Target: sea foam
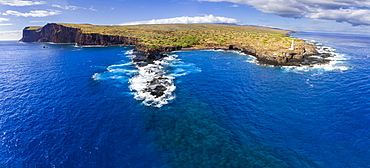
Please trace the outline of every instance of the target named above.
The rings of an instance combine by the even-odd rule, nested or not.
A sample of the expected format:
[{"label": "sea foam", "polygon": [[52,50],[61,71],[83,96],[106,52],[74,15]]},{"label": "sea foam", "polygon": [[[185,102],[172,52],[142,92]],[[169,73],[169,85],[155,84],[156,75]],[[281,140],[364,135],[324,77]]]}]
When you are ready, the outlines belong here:
[{"label": "sea foam", "polygon": [[[345,71],[349,69],[349,67],[346,61],[349,57],[347,55],[335,52],[336,49],[324,45],[314,40],[304,40],[307,42],[311,44],[315,45],[318,52],[324,54],[328,54],[331,56],[324,59],[327,59],[331,61],[329,63],[321,64],[306,65],[296,66],[284,66],[281,68],[285,71],[290,72],[302,73],[303,72],[311,72],[322,73],[328,71],[336,71],[341,72]],[[313,57],[315,56],[310,56]]]},{"label": "sea foam", "polygon": [[[281,68],[285,71],[290,72],[294,72],[299,73],[313,71],[321,73],[327,71],[345,71],[349,69],[349,67],[344,60],[348,60],[348,56],[344,54],[337,53],[334,48],[326,46],[314,40],[304,40],[310,44],[315,45],[318,52],[322,54],[328,54],[331,56],[324,59],[330,60],[330,62],[325,64],[304,65],[298,66],[282,66]],[[209,50],[207,51],[226,52],[231,52],[236,53],[240,55],[248,56],[246,62],[254,64],[260,65],[256,57],[249,55],[246,54],[240,51],[217,50],[216,50]],[[264,65],[262,66],[274,67],[276,67],[272,65]],[[322,59],[322,57],[318,55],[317,57]],[[316,57],[314,56],[309,56],[312,57]]]},{"label": "sea foam", "polygon": [[[175,78],[191,73],[198,72],[202,71],[193,64],[186,63],[179,59],[177,54],[172,54],[165,57],[159,60],[153,61],[153,63],[143,66],[140,63],[136,65],[137,70],[138,68],[138,73],[129,80],[130,85],[129,87],[131,91],[134,91],[134,98],[138,100],[142,100],[144,105],[156,107],[161,107],[166,104],[167,104],[176,97],[174,93],[176,88],[175,83]],[[162,94],[161,92],[158,88],[165,88]]]},{"label": "sea foam", "polygon": [[178,55],[174,54],[168,55],[160,60],[156,60],[149,64],[145,62],[135,62],[133,61],[137,55],[134,50],[130,50],[125,53],[126,57],[130,58],[132,60],[129,62],[124,62],[108,66],[104,72],[99,73],[95,73],[92,77],[93,79],[98,81],[111,80],[119,80],[123,83],[129,83],[129,88],[131,92],[136,100],[141,100],[143,104],[147,106],[160,107],[168,103],[176,97],[174,93],[176,89],[175,83],[175,79],[181,76],[188,75],[186,74],[200,72],[202,71],[193,64],[183,62],[181,59],[178,59]]},{"label": "sea foam", "polygon": [[[142,100],[144,105],[157,107],[161,107],[165,104],[168,104],[169,101],[175,98],[173,91],[177,88],[174,84],[174,78],[166,74],[166,69],[162,66],[168,62],[163,61],[154,61],[153,65],[152,63],[142,67],[138,66],[138,73],[129,80],[130,85],[129,87],[131,91],[135,91],[134,94],[134,98],[138,100]],[[162,95],[155,95],[155,91],[158,86],[165,88]]]}]

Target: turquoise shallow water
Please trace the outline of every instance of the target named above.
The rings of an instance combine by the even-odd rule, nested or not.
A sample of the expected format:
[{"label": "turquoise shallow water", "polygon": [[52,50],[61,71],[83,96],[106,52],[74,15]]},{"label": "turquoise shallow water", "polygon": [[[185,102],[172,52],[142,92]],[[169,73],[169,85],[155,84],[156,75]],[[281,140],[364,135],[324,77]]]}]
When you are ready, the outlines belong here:
[{"label": "turquoise shallow water", "polygon": [[214,167],[245,167],[246,165],[260,167],[369,167],[370,141],[369,123],[370,119],[370,54],[369,47],[370,37],[362,35],[307,33],[299,33],[292,36],[318,42],[334,51],[338,55],[331,65],[305,68],[277,67],[261,66],[254,63],[253,57],[232,52],[210,51],[176,52],[162,62],[157,62],[151,70],[162,74],[169,79],[169,84],[173,89],[167,93],[166,99],[154,100],[140,92],[141,87],[155,74],[138,67],[131,63],[132,47],[82,48],[67,45],[5,42],[0,42],[0,132],[2,143],[0,150],[0,166],[7,167]]}]

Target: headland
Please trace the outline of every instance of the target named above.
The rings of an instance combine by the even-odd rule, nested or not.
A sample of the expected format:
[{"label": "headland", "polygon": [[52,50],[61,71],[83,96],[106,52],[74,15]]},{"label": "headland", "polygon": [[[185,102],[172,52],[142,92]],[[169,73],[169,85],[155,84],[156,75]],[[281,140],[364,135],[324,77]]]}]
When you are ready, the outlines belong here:
[{"label": "headland", "polygon": [[134,45],[137,51],[143,55],[138,61],[144,59],[151,60],[161,58],[164,54],[172,51],[187,50],[221,49],[228,50],[236,50],[249,55],[255,56],[260,64],[264,64],[278,66],[296,66],[318,64],[323,64],[330,61],[325,59],[328,55],[319,53],[314,46],[300,39],[288,37],[290,31],[260,27],[216,24],[181,24],[147,25],[113,26],[84,24],[49,23],[42,27],[26,27],[23,31],[23,38],[19,41],[29,42],[74,43],[79,46],[102,46],[125,45]]}]

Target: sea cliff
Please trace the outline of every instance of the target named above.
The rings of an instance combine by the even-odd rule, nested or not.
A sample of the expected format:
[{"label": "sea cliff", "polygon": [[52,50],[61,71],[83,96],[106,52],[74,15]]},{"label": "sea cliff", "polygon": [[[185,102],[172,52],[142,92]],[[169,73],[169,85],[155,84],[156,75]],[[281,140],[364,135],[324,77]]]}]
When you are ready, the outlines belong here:
[{"label": "sea cliff", "polygon": [[103,46],[116,45],[136,45],[138,38],[118,36],[103,35],[98,33],[84,33],[78,28],[68,27],[58,24],[54,23],[50,23],[38,29],[30,29],[30,27],[26,27],[23,31],[23,38],[19,41],[28,42],[41,42],[64,43],[75,43],[80,46],[91,45],[99,45]]},{"label": "sea cliff", "polygon": [[[23,38],[19,41],[28,42],[73,43],[79,46],[91,46],[134,45],[137,51],[143,54],[145,59],[154,59],[159,58],[165,53],[185,49],[195,50],[208,49],[215,49],[236,50],[256,57],[259,63],[278,66],[294,66],[320,64],[328,62],[325,58],[327,55],[320,54],[313,45],[307,43],[302,40],[285,37],[290,32],[281,30],[253,27],[242,26],[220,25],[191,24],[189,25],[159,25],[119,26],[100,26],[76,24],[64,24],[50,23],[42,27],[26,27],[23,31]],[[297,43],[295,46],[291,46],[290,40]],[[316,57],[309,57],[314,55]]]}]

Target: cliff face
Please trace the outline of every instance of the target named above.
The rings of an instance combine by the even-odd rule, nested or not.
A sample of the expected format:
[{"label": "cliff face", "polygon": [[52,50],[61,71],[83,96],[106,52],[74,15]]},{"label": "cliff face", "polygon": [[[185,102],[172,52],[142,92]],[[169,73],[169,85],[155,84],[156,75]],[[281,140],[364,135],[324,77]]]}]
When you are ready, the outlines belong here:
[{"label": "cliff face", "polygon": [[65,27],[57,24],[47,24],[41,29],[40,33],[40,37],[37,42],[44,42],[63,43],[76,43],[76,40],[80,33],[79,29],[69,27]]},{"label": "cliff face", "polygon": [[26,42],[37,42],[40,38],[41,37],[40,34],[41,28],[39,29],[33,30],[29,30],[30,27],[25,27],[23,31],[23,36],[21,40],[19,41]]},{"label": "cliff face", "polygon": [[20,41],[27,42],[42,42],[65,43],[75,43],[82,46],[85,45],[101,45],[105,46],[114,45],[136,45],[138,38],[128,37],[116,36],[104,35],[93,33],[88,34],[83,32],[77,28],[67,27],[54,23],[50,23],[39,29],[35,30],[28,30],[29,27],[26,27],[23,31],[23,37]]},{"label": "cliff face", "polygon": [[87,34],[83,33],[78,36],[77,43],[79,45],[101,45],[105,46],[116,45],[134,45],[136,44],[138,39],[133,37],[114,36],[97,34],[95,33]]}]

